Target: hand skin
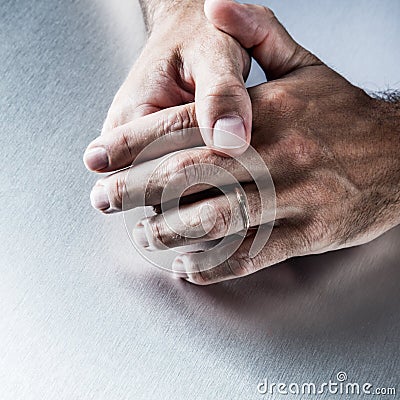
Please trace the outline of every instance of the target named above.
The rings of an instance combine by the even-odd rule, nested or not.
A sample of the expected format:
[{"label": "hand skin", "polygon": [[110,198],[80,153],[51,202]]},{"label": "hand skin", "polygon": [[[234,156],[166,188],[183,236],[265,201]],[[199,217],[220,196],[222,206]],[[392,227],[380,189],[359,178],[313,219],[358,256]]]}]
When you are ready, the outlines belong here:
[{"label": "hand skin", "polygon": [[[234,37],[246,48],[252,48],[253,55],[272,80],[249,90],[253,110],[253,128],[251,145],[260,153],[272,175],[276,192],[276,213],[278,221],[264,249],[253,259],[247,254],[253,239],[248,237],[233,256],[215,268],[204,270],[207,261],[192,254],[180,255],[175,261],[173,267],[177,275],[193,283],[205,285],[244,276],[292,257],[319,253],[362,244],[372,240],[400,223],[400,103],[391,103],[369,97],[365,92],[351,84],[293,41],[269,9],[260,6],[235,4],[227,0],[212,1],[207,0],[205,4],[206,15],[215,26]],[[176,153],[168,159],[168,164],[146,190],[146,205],[159,204],[161,190],[176,172],[183,167],[207,163],[217,165],[231,172],[242,184],[249,202],[250,224],[254,227],[268,221],[260,220],[260,209],[272,206],[260,203],[248,174],[239,168],[234,159],[221,157],[210,150],[187,149]],[[140,191],[154,168],[154,160],[137,165],[131,176],[135,176],[135,180],[126,180],[126,170],[118,172],[100,180],[92,191],[92,204],[107,213],[120,210],[122,196]],[[231,222],[234,230],[242,229],[236,218],[236,210],[228,210],[223,196],[198,201],[184,206],[181,216],[194,226],[209,215],[201,215],[207,204],[216,211],[209,218],[218,218],[215,227],[201,240],[211,240],[226,235]],[[183,115],[183,110],[190,116],[194,116],[194,104],[187,104],[147,116],[142,127],[136,122],[124,133],[137,148],[143,147],[150,136],[157,138],[166,133],[158,121],[166,119],[165,114]],[[166,225],[162,214],[140,222],[136,230],[136,237],[143,246],[157,247],[161,243],[173,247],[188,243],[184,238],[171,232]],[[119,153],[127,152],[125,145],[116,143],[110,145],[117,160]],[[196,126],[196,119],[192,117],[186,121],[188,126]],[[185,185],[190,186],[192,175],[187,173]],[[172,135],[164,137],[171,142],[168,152],[174,145]],[[154,127],[150,135],[149,125]]]},{"label": "hand skin", "polygon": [[[250,142],[251,130],[251,105],[244,81],[250,69],[250,57],[237,41],[230,36],[218,30],[206,19],[203,9],[204,0],[142,0],[142,5],[149,34],[148,41],[125,81],[117,93],[111,105],[102,130],[102,135],[89,145],[84,157],[85,164],[91,170],[99,172],[107,172],[112,170],[109,164],[108,144],[110,140],[125,140],[120,135],[121,127],[143,116],[163,109],[196,101],[196,115],[200,127],[227,129],[233,134],[211,135],[212,129],[204,129],[203,134],[204,141],[210,148],[221,149],[226,153],[233,156],[242,154]],[[187,115],[177,115],[174,128],[177,130],[186,127],[182,124],[186,119]],[[120,161],[119,167],[130,165],[133,160],[131,154],[125,154]]]}]

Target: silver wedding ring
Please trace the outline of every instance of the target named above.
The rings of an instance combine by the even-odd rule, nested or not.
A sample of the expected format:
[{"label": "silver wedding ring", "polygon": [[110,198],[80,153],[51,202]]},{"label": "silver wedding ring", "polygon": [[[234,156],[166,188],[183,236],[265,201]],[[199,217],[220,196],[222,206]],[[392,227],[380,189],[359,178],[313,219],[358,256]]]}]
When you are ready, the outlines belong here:
[{"label": "silver wedding ring", "polygon": [[236,196],[238,201],[239,207],[243,222],[245,232],[246,231],[250,228],[250,217],[248,207],[247,199],[245,194],[242,188],[236,185],[235,190]]}]

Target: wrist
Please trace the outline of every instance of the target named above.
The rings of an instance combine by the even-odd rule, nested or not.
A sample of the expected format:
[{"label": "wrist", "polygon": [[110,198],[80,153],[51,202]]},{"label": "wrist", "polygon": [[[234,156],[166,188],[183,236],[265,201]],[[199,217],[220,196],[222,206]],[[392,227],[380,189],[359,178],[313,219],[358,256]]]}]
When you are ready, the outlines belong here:
[{"label": "wrist", "polygon": [[174,24],[178,26],[183,23],[191,24],[197,20],[206,20],[203,9],[204,5],[204,0],[154,0],[156,1],[148,0],[141,0],[141,4],[148,33],[161,29],[166,23],[169,25]]}]

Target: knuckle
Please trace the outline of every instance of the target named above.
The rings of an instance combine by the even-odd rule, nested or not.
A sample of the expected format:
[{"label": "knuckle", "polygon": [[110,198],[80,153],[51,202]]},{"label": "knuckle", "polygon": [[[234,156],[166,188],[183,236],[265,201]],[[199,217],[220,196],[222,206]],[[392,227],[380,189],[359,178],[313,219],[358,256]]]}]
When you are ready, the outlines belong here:
[{"label": "knuckle", "polygon": [[271,110],[280,113],[278,114],[283,114],[287,112],[292,108],[290,100],[291,100],[287,89],[282,85],[273,85],[269,90],[265,92],[265,96],[264,100],[267,107]]},{"label": "knuckle", "polygon": [[201,224],[206,232],[206,237],[210,239],[217,239],[228,234],[230,226],[231,216],[231,211],[229,207],[225,207],[221,202],[209,200],[205,203],[200,205],[197,209],[197,211],[192,218],[193,224]]},{"label": "knuckle", "polygon": [[251,23],[254,25],[249,28],[251,28],[252,36],[256,40],[260,42],[264,39],[268,31],[266,29],[269,25],[269,21],[275,17],[274,13],[267,7],[260,5],[254,5],[254,11],[256,15],[263,15],[263,21],[258,18],[253,18]]},{"label": "knuckle", "polygon": [[167,245],[166,241],[167,235],[168,237],[167,232],[166,225],[164,221],[163,217],[159,218],[154,218],[149,222],[149,226],[150,228],[153,241],[153,245],[157,248],[163,248],[163,245]]},{"label": "knuckle", "polygon": [[231,100],[234,99],[241,99],[245,91],[243,83],[239,80],[237,76],[231,73],[228,73],[223,76],[216,78],[212,84],[205,90],[204,97],[205,99],[209,98],[220,97],[226,98]]},{"label": "knuckle", "polygon": [[186,218],[184,222],[187,228],[190,231],[199,227],[199,226],[203,226],[206,230],[207,228],[207,224],[212,220],[203,210],[199,210],[201,211],[196,212],[191,215],[186,214],[184,218]]},{"label": "knuckle", "polygon": [[275,16],[274,12],[269,8],[265,6],[259,5],[261,6],[259,6],[269,19],[270,18],[274,18]]},{"label": "knuckle", "polygon": [[176,173],[182,170],[189,169],[198,165],[199,163],[199,159],[198,161],[196,156],[196,158],[191,154],[186,154],[182,156],[180,155],[179,155],[175,157],[174,158],[170,164],[170,165],[169,169],[170,173]]},{"label": "knuckle", "polygon": [[210,283],[210,279],[209,279],[207,274],[206,271],[202,271],[200,268],[197,272],[190,273],[189,275],[192,282],[198,285],[207,285]]},{"label": "knuckle", "polygon": [[239,252],[229,259],[225,261],[227,267],[232,276],[239,277],[248,275],[253,273],[257,271],[255,260],[254,258],[250,258],[249,255],[241,252]]},{"label": "knuckle", "polygon": [[[251,23],[252,40],[256,40],[257,42],[261,42],[261,41],[265,36],[265,31],[266,31],[265,27],[265,23],[263,23],[261,24],[258,20],[254,19]],[[249,47],[251,46],[250,43],[245,47]]]},{"label": "knuckle", "polygon": [[126,181],[124,177],[115,176],[111,182],[109,182],[105,185],[110,203],[112,208],[118,210],[122,210],[123,206],[124,199],[127,193]]},{"label": "knuckle", "polygon": [[227,235],[229,231],[231,223],[232,217],[232,210],[228,207],[221,206],[221,204],[215,204],[213,208],[213,213],[211,217],[215,220],[214,225],[210,231],[208,235],[212,238],[218,238]]},{"label": "knuckle", "polygon": [[[139,147],[139,137],[137,133],[133,131],[131,127],[122,126],[116,130],[114,130],[114,134],[117,139],[116,147],[121,153],[120,158],[124,159],[128,159],[133,161],[134,157],[136,154]],[[136,149],[136,151],[133,150]]]},{"label": "knuckle", "polygon": [[206,234],[208,237],[215,224],[215,210],[212,204],[208,200],[208,202],[203,203],[198,206],[195,213],[191,216],[190,221],[190,226],[194,227],[201,225],[206,230]]},{"label": "knuckle", "polygon": [[179,153],[170,157],[164,162],[161,163],[153,172],[146,187],[145,197],[149,198],[153,195],[160,195],[165,190],[168,185],[169,189],[173,183],[177,193],[196,183],[201,175],[201,168],[198,155]]},{"label": "knuckle", "polygon": [[200,181],[202,176],[201,169],[202,171],[200,160],[198,156],[185,154],[184,156],[179,155],[172,161],[169,165],[166,172],[166,178],[172,179],[174,175],[178,175],[179,177],[183,177],[184,182],[185,186],[189,186]]},{"label": "knuckle", "polygon": [[195,284],[197,285],[201,285],[202,286],[207,285],[210,283],[207,279],[202,272],[198,272],[190,274],[190,281]]},{"label": "knuckle", "polygon": [[176,193],[183,191],[192,186],[204,183],[210,173],[210,166],[217,163],[215,155],[209,150],[185,150],[170,156],[164,161],[159,164],[153,171],[149,179],[147,188],[150,192],[161,193],[168,185],[169,189],[171,184],[175,185],[174,189]]},{"label": "knuckle", "polygon": [[200,132],[197,127],[188,125],[189,126],[182,125],[184,126],[180,129],[171,130],[168,134],[168,137],[165,137],[166,141],[168,141],[174,149],[184,149],[188,148],[193,147],[194,136],[196,135],[200,136]]},{"label": "knuckle", "polygon": [[[178,131],[183,131],[189,128],[196,126],[196,118],[195,111],[193,106],[186,106],[181,108],[178,112],[168,115],[162,122],[162,130],[165,134]],[[182,134],[182,138],[180,139],[185,139],[186,135]]]},{"label": "knuckle", "polygon": [[304,168],[310,168],[316,164],[320,159],[321,155],[319,145],[313,140],[302,135],[298,133],[292,133],[285,139],[283,144],[284,146],[285,152],[296,166]]},{"label": "knuckle", "polygon": [[204,270],[200,261],[197,259],[190,256],[186,256],[189,260],[189,269],[187,270],[187,274],[190,282],[199,285],[208,285],[212,279],[214,270],[212,269],[208,269]]},{"label": "knuckle", "polygon": [[191,186],[201,182],[201,178],[202,174],[201,171],[201,167],[198,165],[195,165],[191,166],[186,166],[182,168],[180,172],[183,177],[184,181],[184,188],[185,190],[189,188]]}]

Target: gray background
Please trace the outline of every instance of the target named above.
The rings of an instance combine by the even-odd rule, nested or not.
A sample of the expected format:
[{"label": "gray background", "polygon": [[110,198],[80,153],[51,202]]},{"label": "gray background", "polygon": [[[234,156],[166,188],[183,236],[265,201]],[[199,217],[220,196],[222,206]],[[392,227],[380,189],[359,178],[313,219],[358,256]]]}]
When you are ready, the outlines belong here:
[{"label": "gray background", "polygon": [[[368,381],[377,386],[397,386],[399,374],[399,327],[400,229],[394,229],[369,245],[324,255],[296,259],[241,280],[205,288],[174,280],[144,262],[130,245],[121,216],[104,217],[89,206],[89,192],[96,177],[85,170],[81,158],[86,145],[99,133],[107,108],[144,41],[143,26],[138,6],[133,0],[75,0],[1,0],[0,5],[0,178],[1,221],[0,228],[0,396],[2,400],[39,399],[259,399],[255,386],[264,378],[277,382],[325,382],[341,371],[347,372],[350,381],[362,383]],[[355,83],[373,90],[399,86],[400,1],[309,1],[270,1],[270,5],[297,40]],[[260,79],[256,70],[250,80],[253,84]],[[272,398],[295,398],[277,395]]]}]

